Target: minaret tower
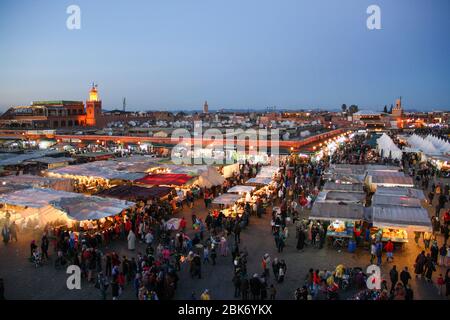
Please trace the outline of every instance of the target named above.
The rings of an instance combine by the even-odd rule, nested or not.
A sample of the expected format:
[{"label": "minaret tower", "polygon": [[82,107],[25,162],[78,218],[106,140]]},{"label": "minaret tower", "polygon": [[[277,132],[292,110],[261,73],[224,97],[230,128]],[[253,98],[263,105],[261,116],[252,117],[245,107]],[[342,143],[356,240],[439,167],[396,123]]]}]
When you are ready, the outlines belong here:
[{"label": "minaret tower", "polygon": [[96,126],[99,122],[100,118],[102,114],[102,104],[100,99],[99,99],[97,87],[98,87],[96,84],[92,83],[92,86],[89,92],[89,98],[86,102],[86,125],[89,126]]},{"label": "minaret tower", "polygon": [[208,104],[206,100],[203,107],[203,113],[207,114],[209,110]]}]

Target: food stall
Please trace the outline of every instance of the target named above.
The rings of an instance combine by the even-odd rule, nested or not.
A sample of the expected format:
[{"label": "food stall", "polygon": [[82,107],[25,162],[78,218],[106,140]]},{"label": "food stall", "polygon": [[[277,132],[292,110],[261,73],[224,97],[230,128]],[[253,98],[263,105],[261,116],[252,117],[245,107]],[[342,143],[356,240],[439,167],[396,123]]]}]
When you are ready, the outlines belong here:
[{"label": "food stall", "polygon": [[54,178],[31,175],[26,174],[17,176],[16,175],[1,177],[0,180],[0,184],[3,186],[23,186],[27,188],[35,187],[48,188],[60,191],[65,191],[70,192],[74,191],[73,184],[73,180],[65,178]]},{"label": "food stall", "polygon": [[156,186],[162,185],[169,186],[173,185],[180,186],[184,185],[194,178],[186,174],[176,174],[169,173],[165,174],[151,174],[139,179],[133,181],[138,184]]},{"label": "food stall", "polygon": [[118,170],[116,161],[105,161],[91,162],[79,165],[68,166],[56,169],[48,170],[45,176],[57,178],[66,178],[76,180],[76,189],[80,192],[91,194],[122,184],[128,181],[128,182],[145,177],[146,173],[136,172],[131,172],[124,170]]},{"label": "food stall", "polygon": [[72,192],[58,191],[52,189],[38,188],[29,188],[20,190],[0,196],[0,203],[3,203],[3,210],[11,215],[10,221],[15,221],[21,228],[42,228],[47,225],[72,227],[79,222],[90,220],[96,220],[110,216],[119,214],[122,210],[132,207],[136,203],[114,199],[109,199],[93,196],[88,196]]},{"label": "food stall", "polygon": [[386,241],[390,240],[395,243],[400,244],[408,242],[408,232],[418,231],[423,232],[432,232],[432,227],[430,218],[426,209],[419,207],[401,206],[397,205],[381,204],[379,203],[371,208],[372,214],[373,227],[371,230],[372,239],[377,240]]},{"label": "food stall", "polygon": [[246,181],[246,184],[251,185],[267,185],[271,184],[273,180],[272,179],[271,177],[253,177],[255,178],[251,178]]},{"label": "food stall", "polygon": [[311,220],[323,220],[331,222],[327,230],[327,237],[331,239],[332,246],[340,247],[344,247],[350,240],[354,238],[354,229],[355,225],[360,226],[362,225],[365,218],[365,209],[362,203],[353,202],[346,203],[342,201],[336,202],[319,201],[314,202],[309,218]]},{"label": "food stall", "polygon": [[242,195],[238,194],[229,193],[225,193],[213,199],[212,204],[215,205],[219,205],[220,207],[220,211],[227,217],[231,216],[231,217],[235,218],[239,216],[240,218],[244,212],[244,208],[236,203],[242,198]]},{"label": "food stall", "polygon": [[166,199],[169,194],[175,189],[171,187],[159,186],[154,186],[149,188],[140,186],[132,185],[120,185],[100,192],[94,195],[97,196],[115,198],[123,200],[132,200],[130,201],[140,200],[157,199],[162,200]]}]

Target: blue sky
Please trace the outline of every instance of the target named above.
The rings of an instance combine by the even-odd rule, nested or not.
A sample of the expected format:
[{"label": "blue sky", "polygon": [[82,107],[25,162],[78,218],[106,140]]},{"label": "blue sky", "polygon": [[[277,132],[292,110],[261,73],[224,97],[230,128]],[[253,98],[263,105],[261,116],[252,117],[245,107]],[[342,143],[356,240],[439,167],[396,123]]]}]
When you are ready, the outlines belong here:
[{"label": "blue sky", "polygon": [[[286,108],[335,108],[343,104],[357,104],[364,109],[380,109],[401,95],[405,106],[411,109],[450,110],[450,0],[278,0],[132,0],[126,1],[88,0],[0,0],[0,109],[42,99],[60,99],[85,100],[91,81],[97,81],[105,109],[121,108],[122,97],[126,96],[129,108],[144,110],[177,110],[200,109],[206,99],[211,108],[264,108],[271,105]],[[81,7],[81,30],[70,31],[66,27],[66,7],[75,3]],[[381,30],[367,30],[367,6],[377,4],[381,9]]]}]

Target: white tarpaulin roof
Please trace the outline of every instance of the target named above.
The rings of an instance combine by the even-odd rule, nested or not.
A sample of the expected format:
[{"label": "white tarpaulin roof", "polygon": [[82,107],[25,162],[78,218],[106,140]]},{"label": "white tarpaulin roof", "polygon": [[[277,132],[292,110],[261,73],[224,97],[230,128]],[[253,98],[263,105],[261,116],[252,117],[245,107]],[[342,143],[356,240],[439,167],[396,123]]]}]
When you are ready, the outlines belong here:
[{"label": "white tarpaulin roof", "polygon": [[224,183],[225,179],[217,170],[216,168],[212,167],[208,167],[208,170],[202,173],[201,174],[197,182],[195,183],[198,184],[200,188],[201,187],[211,188],[212,186],[216,186],[221,185]]},{"label": "white tarpaulin roof", "polygon": [[352,192],[338,191],[332,190],[334,191],[330,191],[326,190],[328,191],[321,191],[318,195],[316,201],[325,202],[323,201],[338,203],[336,202],[357,203],[364,203],[366,198],[366,194],[363,192]]},{"label": "white tarpaulin roof", "polygon": [[215,204],[231,205],[235,204],[238,200],[242,198],[242,196],[238,194],[226,193],[225,193],[214,199],[213,199],[212,203]]},{"label": "white tarpaulin roof", "polygon": [[245,183],[250,184],[254,184],[267,185],[271,183],[272,182],[272,178],[270,177],[254,177],[256,178],[251,178]]},{"label": "white tarpaulin roof", "polygon": [[422,207],[421,205],[421,201],[418,199],[405,196],[389,195],[384,195],[375,193],[375,194],[372,199],[372,204],[373,206],[384,205],[392,205],[396,206],[413,207]]},{"label": "white tarpaulin roof", "polygon": [[233,176],[234,173],[238,173],[239,172],[240,164],[238,163],[233,164],[227,165],[223,167],[223,174],[225,178],[229,178]]},{"label": "white tarpaulin roof", "polygon": [[364,205],[357,203],[347,203],[339,202],[341,203],[329,202],[319,202],[315,201],[313,205],[309,218],[313,220],[340,220],[351,221],[364,220],[365,217],[364,212]]},{"label": "white tarpaulin roof", "polygon": [[13,165],[17,165],[22,163],[23,162],[28,160],[40,158],[52,155],[60,154],[61,153],[57,151],[43,150],[37,150],[39,151],[35,151],[17,155],[3,160],[0,160],[0,166]]},{"label": "white tarpaulin roof", "polygon": [[231,193],[248,193],[253,191],[253,190],[257,188],[253,186],[238,185],[231,188],[226,192]]},{"label": "white tarpaulin roof", "polygon": [[390,175],[384,175],[382,176],[371,176],[371,183],[377,186],[396,187],[414,187],[414,185],[413,181],[411,177],[404,176]]},{"label": "white tarpaulin roof", "polygon": [[29,188],[34,187],[50,188],[56,190],[69,192],[73,191],[72,181],[70,179],[58,178],[44,177],[32,175],[21,175],[17,176],[6,176],[0,178],[0,184],[5,186],[14,185],[20,185],[25,186]]},{"label": "white tarpaulin roof", "polygon": [[59,210],[50,205],[46,206],[41,208],[33,208],[29,207],[23,210],[18,213],[18,218],[14,219],[19,225],[24,226],[28,223],[26,222],[30,220],[36,221],[38,225],[42,227],[49,223],[60,225],[65,225],[74,220],[68,217],[66,213]]},{"label": "white tarpaulin roof", "polygon": [[81,194],[76,193],[61,191],[57,191],[52,189],[36,188],[30,188],[26,189],[20,190],[0,196],[0,202],[10,205],[25,207],[37,208],[41,208],[49,205],[51,201],[58,200],[64,197],[77,197]]},{"label": "white tarpaulin roof", "polygon": [[97,161],[78,165],[68,166],[61,168],[49,170],[48,173],[50,176],[75,178],[79,177],[92,178],[100,178],[108,180],[126,180],[133,181],[142,178],[146,175],[145,173],[135,172],[130,172],[123,170],[117,170],[117,162],[113,161]]},{"label": "white tarpaulin roof", "polygon": [[119,213],[124,210],[136,204],[132,202],[111,198],[105,198],[94,196],[89,196],[79,195],[79,197],[66,197],[51,201],[51,205],[60,210],[67,213],[68,216],[78,221],[91,220],[95,220],[119,214]]},{"label": "white tarpaulin roof", "polygon": [[427,210],[423,208],[395,206],[376,206],[372,208],[372,212],[373,226],[381,228],[408,228],[417,231],[432,231],[432,225]]},{"label": "white tarpaulin roof", "polygon": [[376,194],[378,195],[403,196],[407,197],[416,198],[420,200],[424,200],[425,196],[422,190],[409,188],[395,187],[390,187],[378,186],[376,190]]},{"label": "white tarpaulin roof", "polygon": [[50,189],[30,188],[10,193],[0,197],[0,202],[10,205],[21,207],[26,207],[30,209],[42,210],[46,207],[51,206],[63,212],[67,213],[68,217],[72,219],[81,221],[86,220],[93,220],[118,214],[124,209],[131,207],[135,203],[111,198],[103,198],[95,196],[88,196],[77,193],[58,191]]},{"label": "white tarpaulin roof", "polygon": [[187,174],[193,176],[198,176],[208,171],[209,167],[206,165],[186,165],[184,166],[180,165],[165,164],[161,165],[162,168],[166,168],[170,170],[170,173],[181,174]]},{"label": "white tarpaulin roof", "polygon": [[272,178],[274,174],[278,173],[280,169],[278,166],[263,166],[260,171],[257,175],[257,177],[268,177]]},{"label": "white tarpaulin roof", "polygon": [[364,192],[364,189],[362,184],[345,184],[328,181],[329,182],[326,182],[323,188],[324,191],[328,190],[329,191],[335,190],[336,191],[355,192]]}]

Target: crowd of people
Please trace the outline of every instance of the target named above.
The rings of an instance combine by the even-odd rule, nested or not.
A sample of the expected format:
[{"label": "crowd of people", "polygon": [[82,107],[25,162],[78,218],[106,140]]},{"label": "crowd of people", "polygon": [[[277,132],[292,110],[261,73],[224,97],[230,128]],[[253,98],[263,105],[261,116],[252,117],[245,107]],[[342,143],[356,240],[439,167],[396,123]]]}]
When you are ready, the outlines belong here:
[{"label": "crowd of people", "polygon": [[[323,184],[323,174],[331,163],[365,164],[381,161],[366,142],[364,135],[355,135],[352,142],[340,146],[333,154],[314,161],[288,157],[280,163],[280,171],[274,177],[270,192],[261,194],[253,204],[245,203],[243,213],[235,217],[227,216],[220,210],[211,208],[212,199],[220,193],[253,177],[261,170],[261,165],[246,163],[240,166],[240,170],[220,187],[187,194],[183,200],[192,209],[196,199],[203,200],[206,213],[205,217],[199,212],[193,211],[191,224],[183,217],[180,221],[179,230],[171,230],[167,224],[174,211],[170,200],[151,199],[110,219],[94,222],[93,233],[79,227],[71,229],[54,227],[45,228],[42,238],[30,243],[30,260],[38,265],[50,261],[56,265],[76,264],[81,268],[83,279],[98,290],[100,299],[121,299],[126,291],[132,291],[137,300],[166,300],[174,298],[184,264],[193,282],[205,276],[203,270],[206,265],[216,266],[219,257],[230,257],[234,272],[230,276],[234,289],[234,297],[249,300],[276,299],[278,290],[284,283],[288,268],[282,253],[290,236],[288,227],[291,221],[295,227],[296,249],[302,252],[306,246],[324,249],[328,223],[305,219],[303,212],[312,207]],[[406,266],[400,272],[394,264],[389,273],[389,282],[383,279],[381,290],[369,290],[365,287],[367,276],[361,268],[347,268],[339,264],[335,270],[320,270],[310,269],[305,279],[294,292],[293,298],[297,300],[339,300],[341,293],[352,287],[359,292],[353,299],[412,300],[414,295],[410,283],[412,278]],[[402,159],[402,164],[424,189],[432,188],[427,197],[431,205],[437,197],[436,217],[439,224],[434,233],[416,233],[416,244],[422,237],[424,249],[416,258],[413,270],[417,278],[423,278],[436,284],[440,294],[449,296],[449,270],[443,275],[436,266],[449,267],[450,249],[447,245],[450,213],[445,210],[449,195],[449,184],[435,183],[431,167],[422,164],[417,170],[418,162],[412,155]],[[270,230],[279,257],[272,257],[267,252],[261,259],[261,270],[248,270],[249,253],[240,234],[250,225],[252,219],[262,218],[267,211],[271,218]],[[391,242],[374,241],[370,246],[371,263],[382,265],[384,252],[388,263],[393,263],[395,250]],[[1,229],[5,244],[17,239],[18,228],[12,224]],[[123,255],[105,248],[111,243],[121,242],[126,243],[127,254]],[[209,289],[205,289],[200,296],[200,300],[210,300],[214,296]],[[444,241],[440,247],[437,240],[439,232],[444,236]],[[137,243],[142,243],[146,250],[139,250]],[[196,299],[196,293],[192,291],[191,298]]]}]

